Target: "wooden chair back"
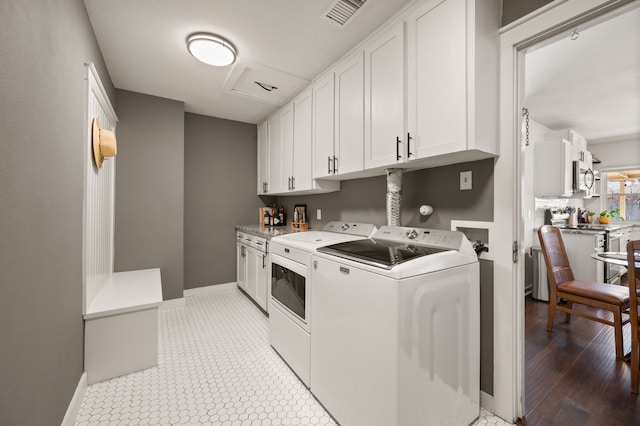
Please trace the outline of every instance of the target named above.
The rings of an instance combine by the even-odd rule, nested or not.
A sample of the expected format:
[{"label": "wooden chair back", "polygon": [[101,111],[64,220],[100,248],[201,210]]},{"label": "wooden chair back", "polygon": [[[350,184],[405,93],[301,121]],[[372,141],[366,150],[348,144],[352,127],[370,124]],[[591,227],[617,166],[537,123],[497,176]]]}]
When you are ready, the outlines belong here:
[{"label": "wooden chair back", "polygon": [[551,225],[545,225],[539,229],[539,237],[542,250],[549,273],[550,285],[550,289],[555,296],[556,286],[565,282],[574,280],[574,276],[572,272],[560,229]]},{"label": "wooden chair back", "polygon": [[631,350],[631,391],[638,394],[638,371],[640,368],[640,329],[638,309],[640,305],[640,296],[638,292],[640,285],[640,240],[635,241],[630,241],[627,245],[627,258],[628,264],[627,269],[630,298],[629,303],[629,319],[631,326],[631,339],[632,343]]}]

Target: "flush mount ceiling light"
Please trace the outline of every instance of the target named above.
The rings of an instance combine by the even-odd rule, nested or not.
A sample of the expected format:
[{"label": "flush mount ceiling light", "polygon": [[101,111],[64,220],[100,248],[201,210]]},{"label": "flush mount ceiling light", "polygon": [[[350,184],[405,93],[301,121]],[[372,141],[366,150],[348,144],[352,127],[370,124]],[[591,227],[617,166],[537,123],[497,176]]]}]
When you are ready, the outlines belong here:
[{"label": "flush mount ceiling light", "polygon": [[236,51],[232,44],[226,40],[216,35],[208,33],[197,33],[190,35],[187,39],[187,47],[192,56],[204,63],[214,66],[226,66],[232,64],[236,59]]}]

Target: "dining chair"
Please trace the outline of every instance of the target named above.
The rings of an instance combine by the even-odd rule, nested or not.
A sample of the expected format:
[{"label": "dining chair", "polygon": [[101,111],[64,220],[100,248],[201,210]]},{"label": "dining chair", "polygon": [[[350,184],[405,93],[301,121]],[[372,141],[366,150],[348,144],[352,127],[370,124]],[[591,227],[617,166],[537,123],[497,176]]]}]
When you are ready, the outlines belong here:
[{"label": "dining chair", "polygon": [[[565,312],[565,321],[570,322],[571,315],[576,315],[614,327],[616,354],[617,358],[624,358],[623,350],[622,313],[629,305],[629,292],[627,288],[607,283],[575,280],[568,258],[560,229],[554,226],[544,224],[538,231],[541,246],[547,269],[550,285],[549,310],[548,314],[547,329],[551,331],[556,310]],[[610,311],[613,315],[613,320],[599,317],[595,312],[574,309],[574,304],[585,305],[591,307]]]},{"label": "dining chair", "polygon": [[629,306],[629,318],[631,326],[631,391],[638,394],[638,379],[640,364],[640,328],[638,310],[638,306],[640,306],[640,293],[637,292],[640,285],[640,240],[630,241],[627,245],[627,259],[628,263],[627,270],[630,299]]}]

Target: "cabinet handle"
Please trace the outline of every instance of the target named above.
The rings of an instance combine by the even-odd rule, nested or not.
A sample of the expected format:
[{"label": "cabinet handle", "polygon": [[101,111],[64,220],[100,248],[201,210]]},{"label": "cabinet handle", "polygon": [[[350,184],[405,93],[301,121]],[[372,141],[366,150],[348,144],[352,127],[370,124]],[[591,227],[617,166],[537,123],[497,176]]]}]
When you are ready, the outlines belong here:
[{"label": "cabinet handle", "polygon": [[400,145],[401,141],[400,141],[399,137],[396,137],[396,159],[399,160],[401,159],[400,150]]},{"label": "cabinet handle", "polygon": [[266,267],[265,258],[266,260],[266,255],[263,254],[262,257],[262,267],[263,269]]},{"label": "cabinet handle", "polygon": [[328,156],[328,174],[331,174],[331,164],[332,166],[331,156]]},{"label": "cabinet handle", "polygon": [[291,177],[288,177],[288,190],[289,190],[293,189],[291,187]]},{"label": "cabinet handle", "polygon": [[409,159],[412,155],[411,149],[410,146],[410,142],[412,138],[410,135],[410,133],[407,133],[407,145],[408,157]]},{"label": "cabinet handle", "polygon": [[333,159],[333,173],[336,174],[338,173],[338,159],[334,154]]},{"label": "cabinet handle", "polygon": [[291,178],[291,189],[294,190],[295,190],[295,178],[293,175]]}]

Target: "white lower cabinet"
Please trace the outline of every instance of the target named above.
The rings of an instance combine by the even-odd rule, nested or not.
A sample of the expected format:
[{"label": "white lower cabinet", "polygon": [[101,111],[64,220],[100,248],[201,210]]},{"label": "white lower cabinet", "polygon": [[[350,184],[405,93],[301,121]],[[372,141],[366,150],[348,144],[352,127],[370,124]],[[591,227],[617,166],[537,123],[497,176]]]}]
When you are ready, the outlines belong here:
[{"label": "white lower cabinet", "polygon": [[267,240],[263,238],[238,232],[237,235],[237,272],[236,279],[238,286],[260,306],[264,310],[268,312],[268,302],[270,290],[269,282],[270,278],[270,261],[268,251],[263,250],[267,244]]}]

